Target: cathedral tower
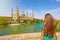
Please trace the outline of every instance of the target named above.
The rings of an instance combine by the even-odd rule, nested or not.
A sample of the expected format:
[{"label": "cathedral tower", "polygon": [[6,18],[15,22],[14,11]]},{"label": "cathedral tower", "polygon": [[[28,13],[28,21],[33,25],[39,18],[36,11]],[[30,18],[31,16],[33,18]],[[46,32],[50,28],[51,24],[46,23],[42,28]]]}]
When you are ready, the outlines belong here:
[{"label": "cathedral tower", "polygon": [[34,11],[32,9],[32,19],[34,19]]},{"label": "cathedral tower", "polygon": [[23,10],[22,15],[23,18],[25,15]]},{"label": "cathedral tower", "polygon": [[28,17],[28,11],[26,11],[26,17]]},{"label": "cathedral tower", "polygon": [[16,8],[16,19],[18,19],[20,15],[19,14],[18,5]]}]

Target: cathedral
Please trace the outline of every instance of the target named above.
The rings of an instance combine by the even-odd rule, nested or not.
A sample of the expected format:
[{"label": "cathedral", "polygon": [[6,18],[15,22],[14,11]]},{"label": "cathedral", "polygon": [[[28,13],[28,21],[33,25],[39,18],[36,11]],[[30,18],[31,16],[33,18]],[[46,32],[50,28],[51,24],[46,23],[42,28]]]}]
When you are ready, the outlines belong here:
[{"label": "cathedral", "polygon": [[33,20],[34,18],[34,11],[32,9],[31,16],[28,16],[28,12],[27,10],[25,15],[24,10],[20,16],[20,14],[17,6],[16,8],[16,12],[15,15],[12,8],[11,11],[11,18],[14,20],[20,19],[21,20],[26,20],[24,19]]}]

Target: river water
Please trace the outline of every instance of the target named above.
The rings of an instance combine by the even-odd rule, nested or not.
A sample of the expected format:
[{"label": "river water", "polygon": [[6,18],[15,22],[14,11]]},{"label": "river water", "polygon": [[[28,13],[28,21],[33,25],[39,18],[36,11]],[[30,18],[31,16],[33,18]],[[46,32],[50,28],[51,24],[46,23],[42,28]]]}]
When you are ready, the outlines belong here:
[{"label": "river water", "polygon": [[7,35],[15,34],[26,33],[38,32],[42,31],[44,27],[44,23],[38,23],[40,24],[29,25],[25,25],[13,26],[6,26],[8,27],[5,26],[0,28],[0,36]]}]

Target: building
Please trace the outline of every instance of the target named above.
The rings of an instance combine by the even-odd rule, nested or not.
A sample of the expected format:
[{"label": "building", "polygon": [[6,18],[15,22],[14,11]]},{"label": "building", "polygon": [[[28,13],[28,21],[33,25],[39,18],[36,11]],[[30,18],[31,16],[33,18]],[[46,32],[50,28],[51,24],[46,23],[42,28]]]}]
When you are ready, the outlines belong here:
[{"label": "building", "polygon": [[21,20],[25,20],[25,19],[29,20],[33,20],[34,18],[34,11],[32,10],[31,16],[28,16],[28,12],[27,10],[25,15],[24,10],[20,16],[20,14],[17,6],[16,8],[16,12],[15,15],[12,8],[11,11],[11,19],[15,21],[18,19]]},{"label": "building", "polygon": [[13,22],[15,21],[15,23],[17,19],[18,20],[22,21],[27,19],[28,20],[33,20],[34,18],[34,11],[32,11],[31,16],[28,16],[29,13],[28,12],[27,10],[25,15],[24,10],[20,16],[20,14],[18,8],[19,7],[16,7],[16,11],[15,14],[12,7],[11,11],[11,15],[9,16],[0,16],[0,18],[8,19],[9,20]]}]

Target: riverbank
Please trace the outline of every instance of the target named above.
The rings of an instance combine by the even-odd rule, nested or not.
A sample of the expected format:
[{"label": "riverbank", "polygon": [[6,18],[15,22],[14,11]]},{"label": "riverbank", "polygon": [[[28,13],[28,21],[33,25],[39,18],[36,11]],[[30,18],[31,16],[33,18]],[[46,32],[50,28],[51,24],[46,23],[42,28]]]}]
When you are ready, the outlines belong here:
[{"label": "riverbank", "polygon": [[[0,40],[40,40],[40,37],[41,33],[26,33],[22,34],[18,34],[12,35],[0,36]],[[60,33],[56,33],[57,35],[57,40],[60,40]]]}]

